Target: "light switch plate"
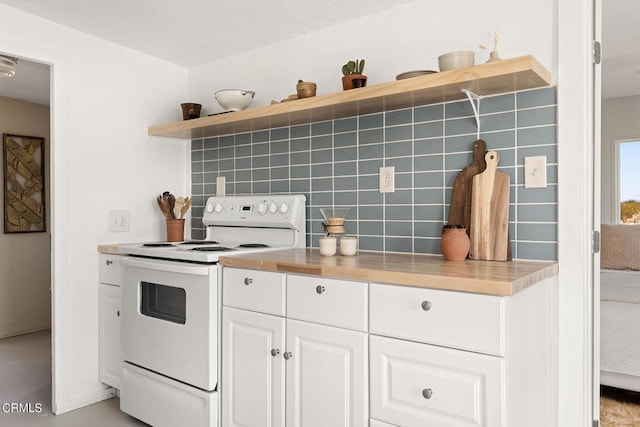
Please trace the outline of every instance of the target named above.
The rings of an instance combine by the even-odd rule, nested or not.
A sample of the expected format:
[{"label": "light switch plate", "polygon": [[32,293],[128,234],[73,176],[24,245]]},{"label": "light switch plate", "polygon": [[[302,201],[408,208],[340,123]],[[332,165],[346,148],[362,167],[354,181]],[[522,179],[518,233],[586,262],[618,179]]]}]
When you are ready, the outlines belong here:
[{"label": "light switch plate", "polygon": [[525,180],[524,184],[525,188],[546,188],[547,186],[546,168],[547,164],[546,160],[546,156],[532,156],[524,158],[524,163],[525,168],[524,175]]},{"label": "light switch plate", "polygon": [[216,196],[225,196],[225,176],[218,176],[216,179]]}]

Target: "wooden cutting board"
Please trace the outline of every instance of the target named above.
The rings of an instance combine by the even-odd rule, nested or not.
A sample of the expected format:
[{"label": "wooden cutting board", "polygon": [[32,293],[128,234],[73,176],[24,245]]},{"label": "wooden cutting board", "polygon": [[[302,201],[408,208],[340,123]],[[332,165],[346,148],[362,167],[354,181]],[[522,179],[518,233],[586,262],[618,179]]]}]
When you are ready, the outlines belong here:
[{"label": "wooden cutting board", "polygon": [[469,256],[471,259],[505,261],[509,259],[509,233],[508,226],[509,204],[509,194],[510,176],[497,170],[499,155],[494,151],[490,151],[485,154],[486,169],[473,178],[472,193],[470,238],[471,242],[471,247]]},{"label": "wooden cutting board", "polygon": [[471,206],[473,177],[479,173],[484,171],[486,166],[485,162],[486,144],[484,140],[476,140],[473,144],[473,163],[467,166],[457,175],[453,185],[449,214],[448,219],[448,224],[461,224],[467,226],[467,234],[470,234],[470,228]]}]

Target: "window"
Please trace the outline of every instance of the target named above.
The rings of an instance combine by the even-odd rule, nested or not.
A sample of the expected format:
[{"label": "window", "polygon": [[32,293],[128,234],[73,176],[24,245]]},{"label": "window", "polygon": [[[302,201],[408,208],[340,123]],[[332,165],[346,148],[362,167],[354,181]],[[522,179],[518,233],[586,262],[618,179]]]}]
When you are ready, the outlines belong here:
[{"label": "window", "polygon": [[616,154],[617,172],[616,181],[617,187],[617,213],[616,217],[619,223],[633,224],[640,223],[640,139],[634,140],[616,141]]}]

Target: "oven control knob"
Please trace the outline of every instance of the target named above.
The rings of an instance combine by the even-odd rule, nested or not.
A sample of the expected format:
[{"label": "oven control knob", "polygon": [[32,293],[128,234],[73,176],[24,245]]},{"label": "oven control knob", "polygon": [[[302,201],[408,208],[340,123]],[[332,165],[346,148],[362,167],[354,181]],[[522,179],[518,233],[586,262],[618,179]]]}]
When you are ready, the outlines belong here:
[{"label": "oven control knob", "polygon": [[214,210],[214,205],[212,204],[207,204],[206,209],[207,212],[210,213]]},{"label": "oven control knob", "polygon": [[271,214],[275,214],[278,210],[278,207],[276,203],[274,202],[272,202],[269,207],[269,211]]},{"label": "oven control knob", "polygon": [[215,212],[217,213],[221,213],[223,209],[223,205],[220,203],[219,203],[215,205]]},{"label": "oven control knob", "polygon": [[262,203],[258,204],[257,210],[260,215],[264,215],[267,211],[267,206],[265,203]]},{"label": "oven control knob", "polygon": [[280,212],[284,214],[285,214],[289,211],[289,207],[287,203],[283,203],[280,207]]}]

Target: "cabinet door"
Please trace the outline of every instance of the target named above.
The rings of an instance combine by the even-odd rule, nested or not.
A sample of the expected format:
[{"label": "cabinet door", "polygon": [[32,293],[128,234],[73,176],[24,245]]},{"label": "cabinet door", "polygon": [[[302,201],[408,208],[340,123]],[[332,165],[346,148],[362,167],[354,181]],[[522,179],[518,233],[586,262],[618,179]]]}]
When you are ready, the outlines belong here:
[{"label": "cabinet door", "polygon": [[284,361],[283,357],[285,320],[281,317],[224,307],[223,311],[222,348],[222,381],[221,388],[222,410],[222,427],[228,427],[284,427]]},{"label": "cabinet door", "polygon": [[371,417],[395,425],[406,427],[500,427],[505,425],[503,409],[504,359],[497,357],[371,335],[370,340],[371,368]]},{"label": "cabinet door", "polygon": [[120,320],[121,288],[117,286],[101,284],[99,286],[99,380],[104,383],[118,389],[120,388],[121,380],[122,358],[120,343]]},{"label": "cabinet door", "polygon": [[286,427],[366,427],[368,423],[368,370],[367,337],[365,333],[292,320],[287,320],[287,359],[286,363],[287,377],[286,399],[287,415]]}]

